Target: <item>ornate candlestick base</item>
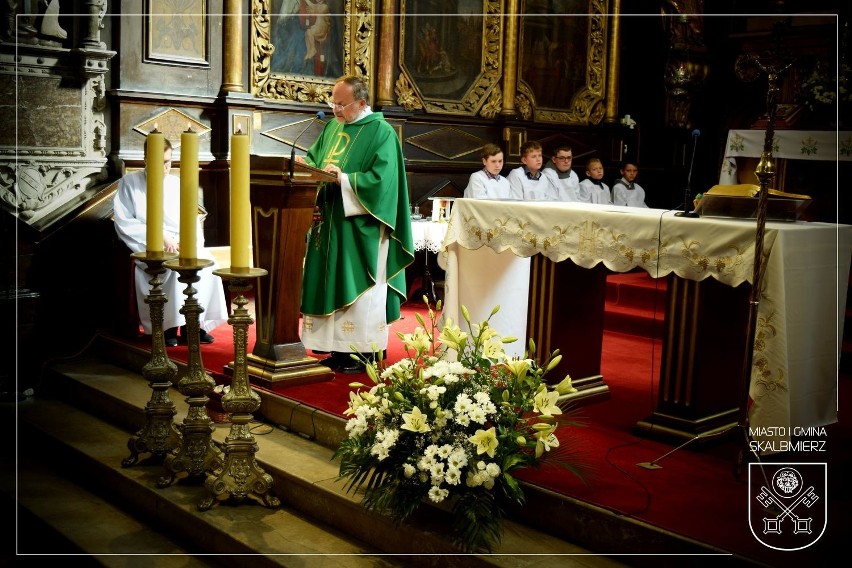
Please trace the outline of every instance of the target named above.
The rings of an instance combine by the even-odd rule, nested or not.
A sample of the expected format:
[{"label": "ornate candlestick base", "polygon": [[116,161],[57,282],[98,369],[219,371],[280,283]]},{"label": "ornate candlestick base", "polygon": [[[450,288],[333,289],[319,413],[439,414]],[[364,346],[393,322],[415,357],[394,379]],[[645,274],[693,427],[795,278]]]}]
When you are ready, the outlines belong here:
[{"label": "ornate candlestick base", "polygon": [[278,507],[281,501],[273,494],[273,479],[256,462],[255,457],[258,447],[248,425],[252,418],[252,413],[260,407],[260,397],[250,386],[247,369],[247,342],[248,330],[253,320],[245,307],[248,302],[243,293],[251,289],[251,279],[267,275],[267,270],[256,268],[238,269],[231,268],[214,271],[224,280],[228,281],[236,306],[228,322],[233,327],[235,356],[234,361],[234,373],[229,391],[222,397],[222,406],[230,414],[232,426],[224,445],[224,465],[219,473],[207,477],[205,486],[209,494],[197,507],[202,511],[210,509],[214,503],[231,498],[239,503],[250,496],[267,507]]},{"label": "ornate candlestick base", "polygon": [[179,380],[177,387],[185,396],[189,407],[185,418],[181,426],[182,442],[177,451],[166,456],[164,464],[169,474],[158,481],[158,487],[166,487],[172,483],[178,473],[185,472],[190,476],[203,476],[206,472],[216,470],[221,467],[221,454],[212,441],[213,423],[206,411],[209,393],[215,387],[215,382],[203,367],[200,351],[199,330],[199,314],[205,310],[199,304],[195,295],[197,291],[192,285],[200,279],[197,272],[212,265],[213,261],[205,259],[180,259],[165,262],[163,265],[179,273],[179,282],[187,284],[184,294],[186,298],[180,312],[185,316],[188,333],[188,359],[186,375]]},{"label": "ornate candlestick base", "polygon": [[168,300],[161,288],[163,281],[160,277],[166,271],[162,264],[177,257],[176,253],[152,252],[145,251],[131,254],[133,259],[146,263],[146,273],[152,276],[150,281],[151,289],[144,302],[149,305],[152,328],[151,360],[143,367],[142,374],[147,379],[152,390],[152,395],[145,408],[145,425],[127,442],[131,455],[122,461],[122,467],[128,467],[137,463],[140,454],[149,453],[158,459],[162,459],[181,444],[181,435],[173,421],[176,411],[174,403],[170,400],[168,392],[177,373],[177,367],[167,356],[164,343],[163,330],[163,306]]}]

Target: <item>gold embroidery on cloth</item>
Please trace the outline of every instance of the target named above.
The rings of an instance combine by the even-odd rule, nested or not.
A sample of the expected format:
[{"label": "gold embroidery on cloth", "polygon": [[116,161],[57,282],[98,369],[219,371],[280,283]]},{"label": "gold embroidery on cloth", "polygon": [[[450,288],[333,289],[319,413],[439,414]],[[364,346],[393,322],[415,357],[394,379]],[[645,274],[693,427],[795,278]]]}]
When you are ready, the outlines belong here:
[{"label": "gold embroidery on cloth", "polygon": [[777,335],[777,331],[773,321],[778,313],[774,311],[767,316],[758,317],[754,346],[754,355],[752,372],[753,380],[761,392],[752,396],[755,400],[763,397],[768,393],[777,389],[787,390],[786,381],[782,370],[778,370],[774,376],[766,355],[767,343]]},{"label": "gold embroidery on cloth", "polygon": [[699,249],[701,245],[700,241],[693,240],[688,242],[682,240],[681,256],[691,265],[701,271],[706,271],[712,265],[719,274],[733,274],[736,268],[741,267],[744,261],[742,249],[736,245],[731,245],[728,247],[736,252],[733,255],[711,258],[701,253]]}]

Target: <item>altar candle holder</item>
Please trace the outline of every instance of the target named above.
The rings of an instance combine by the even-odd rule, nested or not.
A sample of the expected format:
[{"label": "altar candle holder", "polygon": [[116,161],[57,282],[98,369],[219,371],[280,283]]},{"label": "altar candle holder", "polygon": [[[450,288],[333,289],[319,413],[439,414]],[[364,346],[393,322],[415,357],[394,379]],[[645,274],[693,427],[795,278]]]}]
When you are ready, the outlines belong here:
[{"label": "altar candle holder", "polygon": [[236,307],[227,322],[233,327],[234,345],[234,371],[229,391],[222,398],[222,406],[230,416],[231,428],[223,447],[224,465],[220,471],[207,477],[205,486],[209,494],[197,507],[202,511],[210,509],[215,503],[229,499],[240,503],[249,496],[269,508],[279,507],[281,501],[274,495],[272,477],[258,465],[255,456],[258,448],[249,426],[254,411],[258,409],[261,401],[259,395],[252,389],[248,378],[247,359],[248,330],[253,320],[245,306],[250,302],[243,294],[252,289],[252,280],[267,275],[267,270],[259,268],[230,268],[213,271],[227,282]]},{"label": "altar candle holder", "polygon": [[178,259],[165,262],[164,266],[179,273],[179,282],[186,284],[184,305],[179,312],[185,315],[187,332],[188,357],[186,374],[178,381],[177,388],[185,396],[188,407],[187,414],[181,425],[182,442],[178,450],[166,456],[164,465],[169,474],[161,478],[156,484],[161,488],[171,485],[179,473],[186,472],[189,477],[201,477],[206,473],[221,468],[221,454],[212,441],[213,423],[206,411],[209,394],[215,386],[215,380],[204,370],[200,350],[200,332],[199,316],[204,310],[195,296],[197,291],[192,285],[200,280],[198,271],[213,265],[213,261],[206,259]]},{"label": "altar candle holder", "polygon": [[176,258],[177,254],[173,253],[142,251],[130,255],[135,260],[146,264],[145,272],[151,276],[150,284],[151,289],[144,301],[149,306],[152,331],[151,336],[151,358],[142,370],[142,375],[147,379],[152,392],[151,397],[145,408],[145,424],[128,442],[130,456],[122,460],[122,467],[129,467],[137,463],[140,454],[149,453],[155,458],[162,459],[181,444],[181,434],[173,420],[177,412],[174,404],[169,397],[169,390],[173,385],[173,380],[177,373],[177,368],[174,362],[170,361],[166,352],[163,333],[163,319],[164,305],[168,300],[161,288],[163,281],[160,276],[165,273],[164,262]]}]

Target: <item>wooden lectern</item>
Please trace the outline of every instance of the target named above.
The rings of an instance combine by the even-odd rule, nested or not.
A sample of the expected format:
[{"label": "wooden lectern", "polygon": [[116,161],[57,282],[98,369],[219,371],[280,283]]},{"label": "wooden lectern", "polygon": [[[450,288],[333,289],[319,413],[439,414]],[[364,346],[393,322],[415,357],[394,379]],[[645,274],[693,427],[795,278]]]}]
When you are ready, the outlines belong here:
[{"label": "wooden lectern", "polygon": [[294,176],[290,177],[290,158],[278,156],[254,156],[250,157],[250,194],[253,236],[254,266],[266,269],[268,274],[258,279],[256,287],[256,339],[253,352],[247,355],[248,362],[247,369],[251,382],[266,387],[303,384],[334,379],[334,373],[315,358],[308,355],[299,335],[300,306],[303,264],[306,251],[306,237],[311,226],[318,185],[324,182],[336,182],[337,176],[298,162],[293,164]]}]

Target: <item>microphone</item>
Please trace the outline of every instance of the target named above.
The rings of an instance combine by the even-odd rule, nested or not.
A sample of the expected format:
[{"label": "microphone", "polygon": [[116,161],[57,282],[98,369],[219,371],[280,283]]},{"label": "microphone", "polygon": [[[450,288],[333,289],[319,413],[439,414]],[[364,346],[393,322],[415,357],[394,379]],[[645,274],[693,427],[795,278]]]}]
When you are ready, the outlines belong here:
[{"label": "microphone", "polygon": [[694,129],[691,134],[694,140],[693,145],[693,150],[690,163],[684,196],[683,211],[675,214],[676,216],[697,218],[699,214],[689,210],[689,206],[692,200],[691,195],[691,178],[693,170],[695,154],[696,152],[698,139],[701,133],[699,129]]},{"label": "microphone", "polygon": [[295,171],[295,158],[296,144],[298,141],[314,123],[317,120],[321,120],[325,118],[325,114],[323,111],[319,111],[309,122],[307,126],[300,132],[291,145],[291,152],[289,168],[289,177],[292,181]]}]

